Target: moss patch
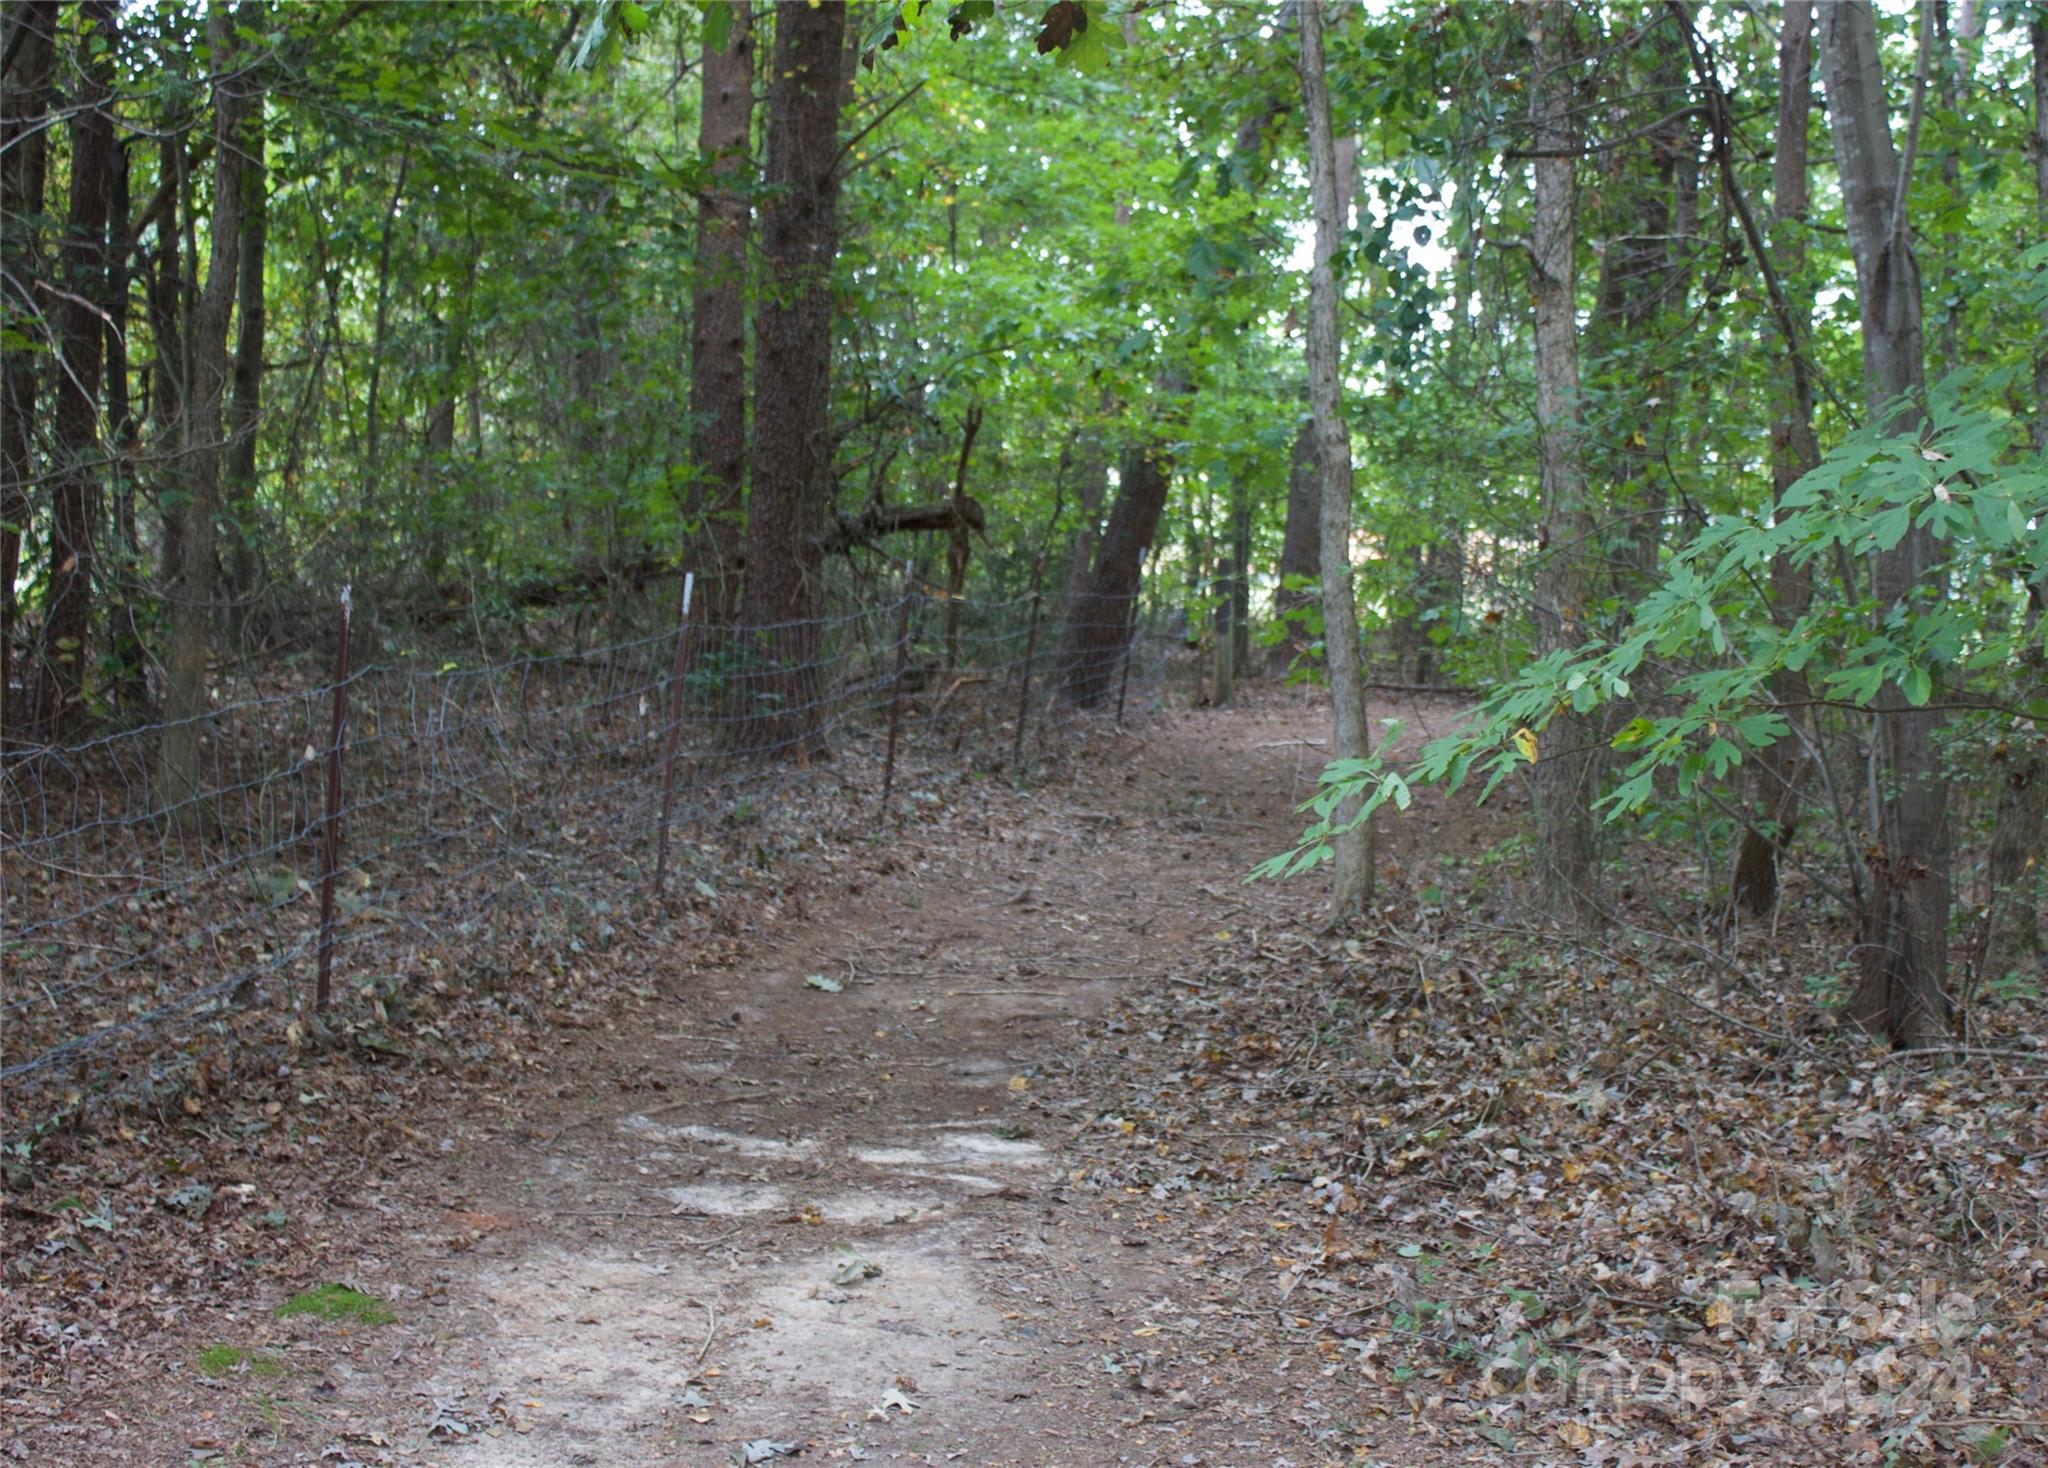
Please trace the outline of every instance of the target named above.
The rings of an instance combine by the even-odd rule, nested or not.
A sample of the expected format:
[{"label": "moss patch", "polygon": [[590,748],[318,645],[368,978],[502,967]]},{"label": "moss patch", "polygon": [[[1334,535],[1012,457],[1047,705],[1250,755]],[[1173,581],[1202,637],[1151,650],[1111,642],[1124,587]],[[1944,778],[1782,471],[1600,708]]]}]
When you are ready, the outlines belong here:
[{"label": "moss patch", "polygon": [[346,1286],[328,1283],[296,1295],[277,1309],[277,1316],[284,1317],[307,1315],[330,1321],[350,1321],[366,1325],[386,1324],[397,1318],[395,1313],[384,1301]]},{"label": "moss patch", "polygon": [[267,1353],[223,1344],[209,1347],[199,1353],[195,1363],[201,1373],[210,1377],[223,1377],[245,1368],[252,1376],[273,1377],[283,1374],[285,1365],[275,1357]]}]

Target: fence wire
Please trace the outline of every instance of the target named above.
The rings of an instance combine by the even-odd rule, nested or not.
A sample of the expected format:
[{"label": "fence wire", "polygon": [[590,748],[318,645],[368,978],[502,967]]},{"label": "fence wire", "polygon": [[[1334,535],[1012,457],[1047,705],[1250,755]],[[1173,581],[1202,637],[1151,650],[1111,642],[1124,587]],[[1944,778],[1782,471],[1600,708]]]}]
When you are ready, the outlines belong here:
[{"label": "fence wire", "polygon": [[[322,944],[321,887],[333,888],[326,943],[335,977],[330,1023],[363,1024],[428,976],[500,972],[511,949],[566,913],[624,913],[653,902],[658,851],[703,837],[741,806],[763,807],[826,771],[871,810],[947,769],[1007,768],[1020,775],[1055,752],[1077,722],[1134,716],[1159,702],[1171,638],[1154,630],[1136,602],[949,601],[912,591],[895,601],[814,620],[758,627],[693,623],[580,651],[454,666],[370,665],[316,686],[257,688],[192,720],[201,767],[165,773],[166,724],[126,729],[72,745],[8,750],[1,774],[0,1135],[12,1141],[104,1104],[166,1095],[205,1058],[278,1042],[313,1006]],[[330,815],[328,778],[338,755],[342,780]]]}]

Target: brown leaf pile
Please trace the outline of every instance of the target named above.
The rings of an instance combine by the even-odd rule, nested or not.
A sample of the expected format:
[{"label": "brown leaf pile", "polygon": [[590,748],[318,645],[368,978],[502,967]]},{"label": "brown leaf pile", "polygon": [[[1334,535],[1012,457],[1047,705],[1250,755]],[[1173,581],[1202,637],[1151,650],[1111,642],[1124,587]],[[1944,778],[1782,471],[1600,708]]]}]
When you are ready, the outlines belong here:
[{"label": "brown leaf pile", "polygon": [[[1370,1448],[1376,1420],[1401,1416],[1468,1462],[1506,1455],[1571,1463],[2037,1461],[2048,1448],[2048,1058],[2037,1011],[1991,1012],[1984,1050],[1943,1069],[1892,1058],[1833,1028],[1825,1011],[1780,977],[1716,993],[1743,961],[1794,973],[1841,943],[1823,920],[1720,957],[1683,943],[1623,937],[1583,944],[1505,925],[1489,873],[1470,864],[1384,910],[1367,937],[1336,943],[1293,920],[1214,935],[1214,962],[1129,1000],[1076,1069],[1093,1113],[1073,1194],[1175,1250],[1188,1284],[1149,1343],[1158,1373],[1227,1382],[1221,1363],[1264,1354],[1301,1399],[1296,1425],[1323,1454]],[[1260,1416],[1272,1406],[1239,1399],[1215,1405]]]}]

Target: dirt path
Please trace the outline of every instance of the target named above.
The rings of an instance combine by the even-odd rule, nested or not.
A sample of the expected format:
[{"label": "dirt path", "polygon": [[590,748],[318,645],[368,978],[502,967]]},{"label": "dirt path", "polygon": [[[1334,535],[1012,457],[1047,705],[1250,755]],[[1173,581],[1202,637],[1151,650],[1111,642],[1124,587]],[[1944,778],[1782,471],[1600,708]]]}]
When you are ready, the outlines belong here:
[{"label": "dirt path", "polygon": [[[1118,990],[1197,962],[1216,929],[1302,904],[1309,894],[1239,886],[1246,863],[1296,830],[1292,809],[1313,779],[1322,716],[1311,701],[1287,697],[1259,711],[1175,713],[1137,737],[1105,744],[1071,788],[1049,792],[1024,825],[945,844],[879,843],[827,918],[767,931],[743,967],[678,974],[663,994],[677,1026],[666,1034],[590,1033],[568,1041],[548,1067],[579,1078],[572,1095],[529,1120],[536,1142],[467,1124],[448,1137],[441,1205],[460,1252],[392,1262],[393,1277],[426,1276],[432,1327],[400,1360],[429,1368],[412,1386],[450,1419],[422,1457],[481,1465],[721,1463],[788,1443],[812,1454],[1006,1463],[1141,1461],[1200,1430],[1198,1396],[1183,1387],[1143,1400],[1115,1366],[1143,1312],[1180,1273],[1110,1210],[1067,1206],[1062,1145],[1092,1114],[1060,1081],[1068,1058]],[[399,1376],[379,1370],[333,1405],[372,1421]],[[1234,1460],[1276,1462],[1283,1431]]]},{"label": "dirt path", "polygon": [[[806,920],[760,911],[741,964],[699,969],[683,954],[641,1008],[559,1040],[498,1092],[467,1089],[412,1132],[426,1161],[333,1201],[376,1220],[349,1281],[390,1301],[399,1319],[365,1331],[308,1330],[279,1381],[230,1380],[223,1400],[160,1407],[180,1420],[198,1461],[465,1464],[475,1468],[705,1464],[803,1458],[1020,1464],[1316,1462],[1320,1456],[1295,1413],[1288,1359],[1238,1347],[1166,1369],[1155,1338],[1218,1308],[1197,1261],[1154,1247],[1142,1199],[1085,1187],[1071,1144],[1101,1120],[1074,1062],[1120,992],[1196,972],[1228,929],[1308,923],[1318,884],[1241,886],[1245,867],[1289,838],[1320,761],[1323,712],[1309,696],[1272,693],[1248,709],[1169,713],[1134,735],[1105,737],[1070,785],[958,808],[1022,811],[1021,824],[890,837],[831,857],[845,868]],[[1391,1463],[1434,1461],[1391,1423],[1375,1448]]]},{"label": "dirt path", "polygon": [[441,1202],[483,1236],[441,1271],[447,1318],[428,1391],[466,1423],[506,1430],[446,1451],[448,1460],[483,1465],[715,1463],[787,1443],[825,1454],[955,1458],[975,1463],[1108,1461],[1104,1435],[1135,1414],[1133,1393],[1100,1360],[1126,1343],[1117,1323],[1157,1294],[1163,1262],[1061,1205],[1061,1141],[1088,1118],[1058,1084],[1064,1060],[1118,989],[1195,960],[1212,932],[1243,915],[1246,859],[1284,839],[1312,762],[1317,714],[1291,699],[1282,712],[1184,714],[1104,749],[1075,786],[1040,803],[1029,824],[942,846],[881,845],[831,917],[772,934],[742,968],[678,975],[670,992],[682,1024],[669,1035],[587,1037],[564,1048],[559,1065],[590,1080],[536,1144],[506,1144],[458,1133]]}]

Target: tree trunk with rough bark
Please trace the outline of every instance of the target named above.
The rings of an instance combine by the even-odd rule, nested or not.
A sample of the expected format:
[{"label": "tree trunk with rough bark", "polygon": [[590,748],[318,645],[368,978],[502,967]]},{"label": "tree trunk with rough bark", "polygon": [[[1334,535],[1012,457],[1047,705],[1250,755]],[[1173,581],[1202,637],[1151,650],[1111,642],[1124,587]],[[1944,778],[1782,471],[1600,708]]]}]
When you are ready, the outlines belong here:
[{"label": "tree trunk with rough bark", "polygon": [[1226,547],[1220,557],[1214,582],[1216,604],[1211,614],[1212,634],[1209,700],[1213,707],[1227,706],[1234,698],[1236,670],[1234,611],[1237,570],[1232,548]]},{"label": "tree trunk with rough bark", "polygon": [[[1798,282],[1803,278],[1806,254],[1804,236],[1809,198],[1807,130],[1812,101],[1813,5],[1810,0],[1786,0],[1782,14],[1779,54],[1779,96],[1773,168],[1772,251],[1778,275],[1796,295],[1792,302],[1802,328],[1810,316],[1810,303]],[[1751,815],[1734,862],[1733,891],[1736,903],[1753,915],[1769,915],[1778,900],[1780,859],[1796,834],[1802,790],[1810,765],[1802,742],[1791,735],[1766,749],[1753,764]],[[1819,462],[1811,386],[1804,372],[1787,373],[1785,401],[1771,431],[1774,497],[1781,500],[1789,487]],[[1811,600],[1810,573],[1783,556],[1773,560],[1771,583],[1775,617],[1788,627],[1806,613]],[[1773,679],[1772,695],[1795,723],[1802,722],[1809,689],[1803,672],[1782,669]],[[1787,357],[1805,351],[1803,341],[1780,340]]]},{"label": "tree trunk with rough bark", "polygon": [[[100,431],[104,327],[97,304],[104,292],[109,185],[114,153],[113,123],[110,106],[115,9],[110,0],[88,0],[78,11],[81,81],[70,125],[70,196],[59,268],[65,294],[57,309],[64,366],[55,376],[56,473],[53,477],[47,601],[37,718],[46,736],[59,743],[71,740],[85,728],[91,647],[96,523],[104,489],[105,448]],[[89,60],[87,47],[101,47]]]},{"label": "tree trunk with rough bark", "polygon": [[[1594,360],[1610,359],[1603,374],[1621,402],[1634,404],[1637,414],[1613,421],[1606,502],[1618,524],[1605,559],[1614,594],[1627,605],[1657,583],[1665,510],[1664,485],[1651,439],[1662,371],[1646,373],[1642,353],[1654,351],[1666,334],[1659,325],[1685,315],[1690,252],[1686,242],[1696,214],[1697,150],[1690,114],[1675,111],[1658,120],[1638,140],[1607,152],[1601,190],[1612,212],[1612,230],[1604,245],[1587,343]],[[1640,74],[1630,65],[1623,75],[1654,99],[1684,92],[1683,43],[1669,26],[1658,26],[1643,41],[1649,59]]]},{"label": "tree trunk with rough bark", "polygon": [[159,143],[159,169],[173,184],[147,260],[146,307],[153,353],[149,375],[149,418],[158,455],[170,467],[156,471],[163,492],[158,495],[161,512],[161,579],[168,585],[177,575],[181,554],[184,512],[177,500],[176,476],[180,470],[186,384],[183,310],[182,189],[176,186],[188,166],[183,133],[169,128]]},{"label": "tree trunk with rough bark", "polygon": [[1295,434],[1289,470],[1289,493],[1278,572],[1280,581],[1274,592],[1274,614],[1285,630],[1275,649],[1275,664],[1283,671],[1307,655],[1316,640],[1307,624],[1318,595],[1299,581],[1313,582],[1320,574],[1319,519],[1321,476],[1313,421],[1305,421]]},{"label": "tree trunk with rough bark", "polygon": [[237,287],[244,200],[241,138],[253,96],[250,78],[238,70],[239,32],[260,22],[254,4],[245,4],[239,20],[221,0],[215,0],[208,17],[208,38],[214,60],[214,191],[208,274],[190,321],[190,376],[179,479],[185,492],[177,567],[166,593],[171,623],[166,665],[165,723],[159,748],[160,801],[182,824],[198,824],[205,817],[194,801],[203,788],[202,727],[209,705],[207,677],[215,599],[216,523],[221,507],[222,456],[229,371],[228,335]]},{"label": "tree trunk with rough bark", "polygon": [[242,192],[244,207],[238,262],[237,338],[232,373],[232,395],[228,409],[224,477],[224,492],[233,534],[229,571],[237,632],[246,625],[257,576],[257,456],[266,325],[265,274],[267,243],[267,205],[266,140],[263,98],[252,97],[243,133]]},{"label": "tree trunk with rough bark", "polygon": [[[0,262],[7,274],[0,282],[0,321],[8,342],[34,342],[39,304],[31,293],[42,274],[40,242],[34,223],[43,213],[47,164],[45,116],[58,15],[56,0],[35,0],[12,8],[4,22],[13,55],[4,75],[5,101],[0,107]],[[36,416],[39,353],[20,345],[0,346],[0,746],[17,733],[21,716],[13,691],[17,607],[15,594],[22,538],[31,514],[29,486],[34,477],[32,431]]]},{"label": "tree trunk with rough bark", "polygon": [[[1576,319],[1576,142],[1570,69],[1574,47],[1572,8],[1562,0],[1541,0],[1527,8],[1536,56],[1531,92],[1534,210],[1531,238],[1537,421],[1546,549],[1537,569],[1534,593],[1538,646],[1547,655],[1582,643],[1592,590],[1588,558],[1593,527],[1586,501]],[[1555,715],[1541,733],[1534,782],[1543,900],[1558,920],[1579,928],[1597,927],[1600,917],[1592,807],[1598,737],[1594,721],[1566,710]]]},{"label": "tree trunk with rough bark", "polygon": [[1125,451],[1117,493],[1092,566],[1078,594],[1071,597],[1061,659],[1066,697],[1081,707],[1097,707],[1115,691],[1120,663],[1126,652],[1142,577],[1143,559],[1156,534],[1170,484],[1171,462],[1162,449],[1135,445]]},{"label": "tree trunk with rough bark", "polygon": [[136,492],[140,430],[130,392],[129,318],[133,260],[139,230],[131,217],[131,163],[125,147],[116,143],[109,183],[109,251],[102,303],[106,359],[104,423],[110,449],[108,470],[113,532],[100,543],[110,700],[132,721],[140,721],[147,712],[146,666],[148,659],[138,605],[145,589]]},{"label": "tree trunk with rough bark", "polygon": [[[1339,299],[1334,260],[1344,234],[1343,205],[1323,48],[1324,0],[1303,0],[1300,11],[1299,68],[1308,133],[1309,178],[1315,230],[1310,289],[1307,359],[1310,405],[1320,470],[1319,540],[1325,659],[1333,713],[1332,761],[1364,760],[1370,753],[1350,554],[1353,484],[1351,450],[1341,397]],[[1334,850],[1331,916],[1335,925],[1357,920],[1371,900],[1374,883],[1372,831],[1363,821],[1331,838]],[[1339,825],[1357,816],[1358,801],[1340,806],[1333,815]]]},{"label": "tree trunk with rough bark", "polygon": [[1415,682],[1427,687],[1438,674],[1436,650],[1439,642],[1431,634],[1434,624],[1447,624],[1448,633],[1454,636],[1461,630],[1465,572],[1464,546],[1460,538],[1453,534],[1431,546],[1425,555],[1422,576],[1422,600],[1424,611],[1434,616],[1425,620],[1417,653]]},{"label": "tree trunk with rough bark", "polygon": [[948,530],[948,572],[945,614],[945,646],[944,669],[950,674],[959,663],[960,611],[972,551],[972,532],[976,512],[970,510],[965,484],[974,444],[983,421],[983,408],[977,402],[969,407],[962,424],[962,440],[950,503],[952,514]]},{"label": "tree trunk with rough bark", "polygon": [[746,747],[799,759],[823,755],[819,618],[823,611],[822,554],[816,540],[832,513],[834,494],[829,392],[833,327],[832,278],[837,248],[838,128],[846,80],[846,8],[828,4],[778,6],[767,130],[767,193],[761,227],[765,291],[757,312],[752,471],[746,538],[743,609],[758,645],[748,651],[759,662],[748,683],[754,702],[739,738]]},{"label": "tree trunk with rough bark", "polygon": [[1238,677],[1252,676],[1256,671],[1251,662],[1250,576],[1253,520],[1253,503],[1249,488],[1240,480],[1233,480],[1232,555],[1234,567],[1231,585],[1232,649],[1234,668]]},{"label": "tree trunk with rough bark", "polygon": [[743,0],[729,7],[724,44],[714,47],[709,26],[702,50],[698,154],[709,163],[709,175],[698,218],[693,264],[690,363],[691,456],[697,476],[689,511],[702,522],[707,565],[697,569],[713,618],[729,622],[739,605],[741,579],[739,573],[746,460],[745,309],[746,257],[749,239],[754,50],[753,5]]},{"label": "tree trunk with rough bark", "polygon": [[[1872,890],[1859,950],[1862,974],[1849,1011],[1858,1024],[1907,1048],[1938,1048],[1950,1043],[1950,1005],[1946,986],[1951,844],[1947,783],[1941,776],[1937,743],[1943,716],[1932,708],[1911,708],[1897,684],[1886,684],[1876,698],[1872,826]],[[1919,270],[1911,248],[1903,172],[1892,138],[1875,14],[1869,0],[1841,0],[1819,8],[1819,44],[1847,227],[1856,265],[1866,399],[1872,420],[1904,403],[1888,423],[1902,437],[1918,434],[1925,369]],[[1872,588],[1883,616],[1929,591],[1937,549],[1928,530],[1914,527],[1893,549],[1872,556]],[[1922,66],[1930,41],[1922,15]]]},{"label": "tree trunk with rough bark", "polygon": [[1105,449],[1098,436],[1087,431],[1082,436],[1075,452],[1078,505],[1076,528],[1070,551],[1066,591],[1069,604],[1084,593],[1092,570],[1100,532],[1103,503],[1106,497],[1109,465]]},{"label": "tree trunk with rough bark", "polygon": [[[1316,434],[1312,417],[1304,417],[1294,440],[1290,466],[1289,489],[1278,574],[1281,582],[1274,595],[1274,610],[1287,629],[1276,650],[1275,663],[1283,671],[1307,655],[1317,638],[1304,626],[1304,613],[1315,604],[1317,592],[1304,588],[1287,588],[1289,576],[1314,581],[1320,577],[1319,532],[1322,478],[1316,454]],[[1348,135],[1337,139],[1334,146],[1340,229],[1348,228],[1357,179],[1357,137]]]}]

